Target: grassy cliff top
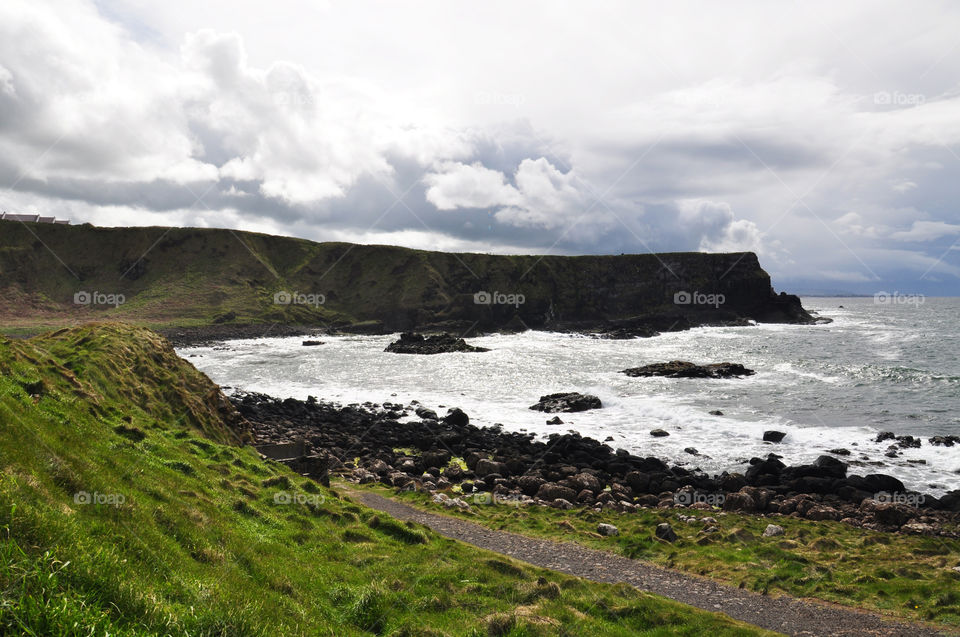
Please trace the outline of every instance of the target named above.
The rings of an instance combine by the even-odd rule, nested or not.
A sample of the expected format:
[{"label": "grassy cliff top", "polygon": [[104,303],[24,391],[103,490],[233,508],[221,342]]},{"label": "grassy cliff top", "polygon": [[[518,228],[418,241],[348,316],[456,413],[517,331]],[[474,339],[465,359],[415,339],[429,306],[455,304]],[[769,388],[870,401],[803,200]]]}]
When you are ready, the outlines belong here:
[{"label": "grassy cliff top", "polygon": [[[565,322],[598,322],[648,316],[722,314],[724,318],[749,317],[762,321],[770,295],[770,279],[753,253],[718,254],[690,253],[568,256],[506,255],[431,252],[398,247],[324,242],[221,229],[136,227],[117,228],[0,222],[0,315],[7,333],[57,327],[92,320],[122,320],[152,327],[274,323],[325,326],[369,325],[391,331],[454,323],[492,329],[512,323],[534,327]],[[674,296],[678,292],[722,295],[721,307],[676,305]],[[521,303],[475,303],[478,293],[521,296]]]},{"label": "grassy cliff top", "polygon": [[0,341],[0,633],[38,635],[370,635],[703,635],[761,634],[724,617],[698,611],[627,587],[600,585],[526,566],[465,546],[362,508],[280,465],[261,460],[251,447],[237,444],[246,434],[212,382],[174,354],[166,341],[144,329],[109,323],[59,331],[24,341]]}]

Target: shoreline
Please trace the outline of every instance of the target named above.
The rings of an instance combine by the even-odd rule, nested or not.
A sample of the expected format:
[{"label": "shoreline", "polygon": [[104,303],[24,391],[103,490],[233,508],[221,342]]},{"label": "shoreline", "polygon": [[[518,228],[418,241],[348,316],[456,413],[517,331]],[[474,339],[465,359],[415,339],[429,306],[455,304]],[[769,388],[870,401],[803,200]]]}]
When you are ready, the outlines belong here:
[{"label": "shoreline", "polygon": [[[312,399],[278,399],[262,394],[238,392],[230,400],[251,425],[260,452],[322,477],[335,474],[360,483],[379,482],[395,488],[458,495],[454,506],[469,506],[469,497],[491,498],[519,504],[634,511],[641,507],[678,507],[757,514],[781,514],[813,520],[840,520],[869,530],[960,537],[960,489],[939,497],[907,490],[897,478],[884,474],[848,475],[848,464],[830,456],[821,456],[813,464],[785,466],[775,454],[753,460],[744,474],[725,472],[716,476],[670,464],[656,457],[640,457],[576,433],[553,434],[543,442],[534,435],[469,424],[469,415],[455,408],[443,417],[413,401],[406,405],[391,403],[341,406]],[[420,420],[399,421],[404,415],[415,414]]]}]

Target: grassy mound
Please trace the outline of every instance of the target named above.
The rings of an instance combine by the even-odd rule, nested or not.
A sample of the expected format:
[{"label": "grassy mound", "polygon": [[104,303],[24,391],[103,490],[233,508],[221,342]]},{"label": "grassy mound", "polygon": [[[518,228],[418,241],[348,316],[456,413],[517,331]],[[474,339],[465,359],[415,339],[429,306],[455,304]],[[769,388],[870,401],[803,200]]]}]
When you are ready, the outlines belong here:
[{"label": "grassy mound", "polygon": [[593,635],[760,634],[725,617],[698,611],[630,588],[590,584],[578,579],[517,564],[366,510],[238,444],[246,437],[243,424],[210,381],[174,354],[167,343],[148,331],[111,323],[61,331],[26,341],[0,340],[0,633],[38,635],[323,635]]}]

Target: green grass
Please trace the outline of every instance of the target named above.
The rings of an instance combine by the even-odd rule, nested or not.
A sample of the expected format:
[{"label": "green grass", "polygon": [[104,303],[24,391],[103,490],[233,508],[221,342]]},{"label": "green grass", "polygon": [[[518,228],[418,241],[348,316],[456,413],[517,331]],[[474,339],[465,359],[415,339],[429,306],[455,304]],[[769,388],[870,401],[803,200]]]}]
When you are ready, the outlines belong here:
[{"label": "green grass", "polygon": [[[517,506],[485,499],[467,512],[447,509],[431,502],[427,493],[396,493],[381,486],[365,486],[423,508],[460,517],[494,528],[534,536],[574,542],[707,577],[766,594],[789,594],[874,610],[914,621],[927,621],[950,626],[960,626],[960,574],[951,569],[960,565],[960,541],[872,532],[837,522],[816,522],[781,516],[762,517],[683,509],[642,509],[635,513],[594,512],[584,509],[565,511],[539,506]],[[699,532],[709,525],[679,521],[678,515],[716,518],[719,533],[704,535]],[[672,544],[654,538],[653,530],[661,521],[671,523],[679,539]],[[620,536],[602,537],[596,532],[600,522],[615,524]],[[785,535],[768,538],[761,537],[765,527],[772,523],[784,527]]]},{"label": "green grass", "polygon": [[602,585],[528,566],[445,539],[426,529],[376,514],[236,444],[246,437],[214,386],[152,333],[122,325],[108,324],[68,330],[26,341],[0,340],[0,633],[35,635],[597,635],[767,635],[719,615],[699,611],[629,587]]}]

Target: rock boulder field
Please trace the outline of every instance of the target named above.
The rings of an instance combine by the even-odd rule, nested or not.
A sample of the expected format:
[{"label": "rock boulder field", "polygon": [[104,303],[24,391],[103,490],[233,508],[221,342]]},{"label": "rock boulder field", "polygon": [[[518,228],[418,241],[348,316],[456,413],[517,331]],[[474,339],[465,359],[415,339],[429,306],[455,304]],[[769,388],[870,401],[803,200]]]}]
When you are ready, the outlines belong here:
[{"label": "rock boulder field", "polygon": [[812,520],[840,520],[865,529],[957,537],[956,524],[960,522],[960,489],[938,498],[907,491],[900,479],[884,474],[850,475],[848,464],[826,454],[807,464],[788,466],[775,454],[751,459],[743,472],[727,472],[711,476],[696,468],[673,466],[653,456],[642,457],[575,433],[553,434],[540,441],[531,433],[512,432],[499,427],[481,428],[470,424],[468,415],[454,406],[443,419],[416,402],[406,405],[391,403],[342,406],[314,400],[275,399],[261,394],[239,393],[231,399],[240,414],[249,421],[258,445],[302,443],[304,456],[296,461],[316,472],[322,469],[359,483],[379,482],[400,489],[437,493],[451,492],[454,484],[466,505],[488,504],[502,498],[523,505],[542,505],[565,509],[581,507],[602,511],[636,512],[640,507],[717,506],[736,513],[793,515]]},{"label": "rock boulder field", "polygon": [[746,368],[741,364],[728,362],[699,365],[685,361],[673,361],[665,363],[656,363],[634,368],[627,369],[620,372],[632,377],[658,377],[681,378],[729,378],[754,375],[756,371]]},{"label": "rock boulder field", "polygon": [[427,355],[458,352],[486,352],[490,349],[470,345],[463,339],[447,334],[442,334],[427,336],[415,333],[402,333],[400,339],[389,344],[384,351],[394,353]]}]

